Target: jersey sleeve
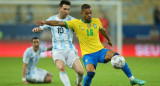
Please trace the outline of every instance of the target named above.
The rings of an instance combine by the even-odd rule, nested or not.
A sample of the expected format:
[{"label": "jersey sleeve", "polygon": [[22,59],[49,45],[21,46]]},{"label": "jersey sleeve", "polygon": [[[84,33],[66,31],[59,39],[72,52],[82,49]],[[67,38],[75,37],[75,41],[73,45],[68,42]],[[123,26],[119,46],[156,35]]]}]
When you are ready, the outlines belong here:
[{"label": "jersey sleeve", "polygon": [[71,17],[71,20],[76,19],[73,17]]},{"label": "jersey sleeve", "polygon": [[66,21],[65,23],[68,30],[69,28],[74,30],[76,19],[72,19],[74,20]]},{"label": "jersey sleeve", "polygon": [[76,18],[73,17],[71,16],[70,15],[68,20],[72,20]]},{"label": "jersey sleeve", "polygon": [[[42,26],[39,27],[43,30],[46,29],[50,29],[50,26],[48,25],[44,25]],[[54,18],[50,17],[45,21],[53,21],[53,19]]]},{"label": "jersey sleeve", "polygon": [[102,30],[103,29],[101,21],[97,18],[98,26],[99,26],[99,30]]},{"label": "jersey sleeve", "polygon": [[23,57],[23,62],[27,64],[28,64],[30,59],[30,55],[29,48],[24,52]]},{"label": "jersey sleeve", "polygon": [[40,51],[43,52],[47,51],[47,48],[43,46],[40,46]]}]

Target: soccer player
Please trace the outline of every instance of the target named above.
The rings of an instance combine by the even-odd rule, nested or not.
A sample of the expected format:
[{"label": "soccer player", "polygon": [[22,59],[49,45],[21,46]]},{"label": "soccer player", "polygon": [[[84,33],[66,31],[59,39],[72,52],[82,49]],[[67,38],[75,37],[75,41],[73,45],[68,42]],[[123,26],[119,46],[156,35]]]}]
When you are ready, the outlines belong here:
[{"label": "soccer player", "polygon": [[[95,70],[98,62],[101,63],[106,63],[110,61],[113,56],[118,55],[119,55],[118,53],[113,51],[109,49],[105,49],[101,43],[99,39],[99,30],[103,36],[108,40],[108,44],[112,46],[112,44],[106,32],[103,28],[99,19],[97,18],[92,18],[92,11],[90,5],[86,4],[83,4],[81,7],[81,11],[82,19],[76,19],[64,22],[58,21],[42,21],[40,20],[35,23],[38,25],[42,25],[46,24],[54,26],[62,26],[64,27],[73,29],[77,35],[80,43],[80,46],[83,57],[84,64],[87,72],[87,74],[84,79],[83,86],[90,86],[92,79],[93,78],[95,74]],[[127,63],[125,63],[125,65],[122,69],[123,71],[127,76],[130,80],[131,85],[136,85],[134,84],[142,85],[146,83],[146,81],[140,80],[136,78],[132,75],[131,71]]]},{"label": "soccer player", "polygon": [[47,48],[39,46],[40,44],[39,38],[38,37],[34,37],[34,39],[33,37],[31,41],[32,43],[32,47],[27,48],[23,56],[23,63],[22,74],[22,78],[23,84],[28,84],[28,82],[37,83],[50,83],[52,80],[52,74],[51,74],[45,70],[37,68],[36,66],[38,62],[40,57],[40,53],[43,52],[52,50],[52,48]]},{"label": "soccer player", "polygon": [[[75,83],[76,83],[77,86],[81,86],[81,82],[83,79],[83,73],[84,73],[82,64],[81,63],[78,56],[78,52],[77,51],[72,43],[73,37],[73,30],[71,29],[67,29],[63,27],[59,26],[55,26],[43,25],[44,26],[37,27],[32,30],[33,32],[37,32],[41,31],[45,29],[51,29],[52,35],[52,45],[53,47],[52,52],[52,56],[54,61],[56,65],[59,70],[60,73],[59,74],[60,78],[64,85],[65,86],[71,86],[70,83],[69,79],[66,72],[66,65],[71,68],[74,69],[77,74],[77,78]],[[68,14],[70,10],[70,2],[68,1],[61,1],[58,9],[59,13],[56,15],[52,16],[47,19],[47,21],[66,21],[74,19],[72,16],[68,15]]]}]

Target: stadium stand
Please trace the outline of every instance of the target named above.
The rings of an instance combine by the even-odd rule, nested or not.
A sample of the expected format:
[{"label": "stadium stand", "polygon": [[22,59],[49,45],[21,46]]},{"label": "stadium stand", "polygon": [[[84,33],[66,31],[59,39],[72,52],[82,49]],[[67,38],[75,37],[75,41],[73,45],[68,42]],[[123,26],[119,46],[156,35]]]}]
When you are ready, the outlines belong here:
[{"label": "stadium stand", "polygon": [[[160,0],[121,0],[123,5],[121,6],[123,6],[122,11],[123,9],[123,24],[153,24],[153,10],[155,5],[156,7],[157,3],[160,3]],[[58,12],[55,11],[58,7],[47,5],[36,5],[32,6],[32,7],[34,11],[33,12],[34,16],[33,21],[37,20],[38,19],[43,19],[41,20],[45,19],[54,14]],[[14,23],[16,10],[17,5],[1,5],[0,8],[1,12],[0,16],[1,18],[0,22],[1,24],[5,24],[6,22],[8,23],[12,23],[10,24]],[[25,21],[26,11],[27,10],[25,5],[23,6],[22,7],[22,23],[26,22]],[[96,8],[97,11],[96,12],[100,9]],[[48,1],[46,0],[40,0],[43,1]],[[96,13],[95,16],[99,14],[97,13]],[[95,0],[91,0],[89,1],[93,1]],[[107,13],[107,15],[109,14],[111,13]],[[33,1],[35,0],[30,0]],[[74,12],[73,15],[75,14]]]}]

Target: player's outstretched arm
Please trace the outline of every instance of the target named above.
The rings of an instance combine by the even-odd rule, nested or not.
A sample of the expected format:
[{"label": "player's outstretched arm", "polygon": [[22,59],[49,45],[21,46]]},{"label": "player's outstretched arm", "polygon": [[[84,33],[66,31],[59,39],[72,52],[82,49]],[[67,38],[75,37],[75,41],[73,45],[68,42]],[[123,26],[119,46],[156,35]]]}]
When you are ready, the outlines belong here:
[{"label": "player's outstretched arm", "polygon": [[26,69],[28,65],[25,63],[23,63],[22,74],[22,81],[24,85],[25,83],[25,85],[29,83],[26,81],[26,75],[25,77],[26,73]]},{"label": "player's outstretched arm", "polygon": [[32,32],[37,32],[35,33],[39,32],[44,31],[39,27],[34,27],[36,28],[32,29]]},{"label": "player's outstretched arm", "polygon": [[52,46],[48,48],[47,47],[47,51],[51,51],[53,46]]},{"label": "player's outstretched arm", "polygon": [[37,22],[36,20],[36,25],[44,25],[44,24],[52,26],[59,26],[66,27],[65,22],[57,21],[46,21],[38,20]]},{"label": "player's outstretched arm", "polygon": [[100,32],[107,40],[109,45],[112,46],[111,40],[110,39],[108,35],[107,34],[106,30],[105,29],[101,29],[103,30],[100,30]]}]

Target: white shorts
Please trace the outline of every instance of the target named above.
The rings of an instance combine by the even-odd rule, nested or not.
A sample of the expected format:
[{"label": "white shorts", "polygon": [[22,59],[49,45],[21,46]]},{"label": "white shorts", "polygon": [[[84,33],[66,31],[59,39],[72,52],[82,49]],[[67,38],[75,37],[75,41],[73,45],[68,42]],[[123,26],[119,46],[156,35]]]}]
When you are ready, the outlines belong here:
[{"label": "white shorts", "polygon": [[47,71],[42,69],[36,68],[35,70],[26,76],[27,81],[35,83],[40,83],[44,82],[45,78],[48,73]]},{"label": "white shorts", "polygon": [[65,64],[66,65],[71,68],[72,68],[74,61],[79,58],[78,53],[78,51],[77,50],[73,50],[67,49],[69,50],[52,50],[52,57],[54,61],[54,62],[58,59],[62,60]]}]

